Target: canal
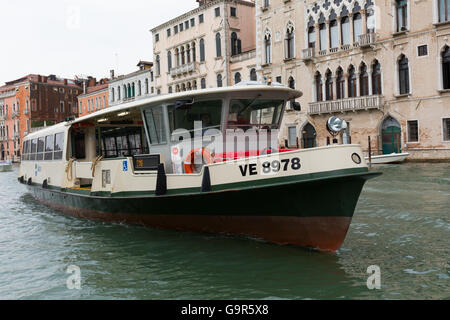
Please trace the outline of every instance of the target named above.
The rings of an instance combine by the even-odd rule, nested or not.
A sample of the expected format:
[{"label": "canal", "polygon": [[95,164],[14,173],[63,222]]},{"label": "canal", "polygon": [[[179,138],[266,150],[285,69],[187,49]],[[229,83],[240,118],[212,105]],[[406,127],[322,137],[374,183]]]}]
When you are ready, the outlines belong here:
[{"label": "canal", "polygon": [[[347,237],[341,249],[334,254],[326,254],[289,246],[281,246],[243,237],[157,230],[134,226],[86,220],[64,215],[37,202],[28,194],[25,187],[17,183],[16,172],[0,173],[0,299],[450,299],[450,164],[412,164],[388,165],[374,169],[384,172],[383,176],[368,182],[363,191]],[[81,289],[68,289],[67,281],[70,276],[67,272],[68,266],[76,266],[80,270]],[[381,288],[369,290],[367,286],[369,266],[379,266]]]}]

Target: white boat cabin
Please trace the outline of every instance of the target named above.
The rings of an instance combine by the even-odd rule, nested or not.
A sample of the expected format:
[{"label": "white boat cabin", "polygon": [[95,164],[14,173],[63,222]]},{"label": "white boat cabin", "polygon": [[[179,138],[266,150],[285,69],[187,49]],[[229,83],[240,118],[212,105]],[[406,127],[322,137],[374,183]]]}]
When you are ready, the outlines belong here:
[{"label": "white boat cabin", "polygon": [[[78,119],[58,124],[28,135],[23,142],[23,153],[19,176],[26,183],[51,187],[109,194],[132,190],[137,191],[149,191],[149,185],[154,184],[156,173],[162,164],[166,175],[173,177],[167,180],[168,188],[182,187],[198,187],[201,182],[201,169],[193,165],[189,166],[189,151],[200,150],[208,164],[226,161],[230,154],[236,159],[236,154],[247,156],[257,156],[272,148],[270,142],[278,142],[278,132],[286,104],[301,96],[300,92],[283,86],[260,84],[247,84],[233,87],[201,90],[157,96],[112,107]],[[246,132],[250,130],[255,133],[256,140],[248,142],[242,147],[215,149],[215,139],[224,139],[228,130],[241,129]],[[190,178],[181,180],[178,178],[188,174]],[[209,153],[210,159],[206,153],[206,145]],[[180,144],[185,148],[179,149]],[[253,142],[257,144],[249,147]]]}]

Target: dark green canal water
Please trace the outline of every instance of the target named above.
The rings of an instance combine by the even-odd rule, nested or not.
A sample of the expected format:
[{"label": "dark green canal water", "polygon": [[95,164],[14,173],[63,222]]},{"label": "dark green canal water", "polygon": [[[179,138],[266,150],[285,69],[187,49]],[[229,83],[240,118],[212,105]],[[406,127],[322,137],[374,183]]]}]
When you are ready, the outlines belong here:
[{"label": "dark green canal water", "polygon": [[[61,214],[35,201],[27,192],[25,187],[17,183],[16,172],[0,173],[0,299],[450,299],[450,164],[407,164],[377,167],[384,175],[368,183],[362,194],[348,235],[341,249],[336,254],[325,254],[289,246],[280,246],[242,237],[164,231],[126,225],[84,220]],[[66,283],[70,274],[66,273],[69,265],[77,265],[81,271],[81,290],[68,290]],[[372,265],[379,265],[381,273],[381,289],[369,290],[366,283],[368,277],[367,268]]]}]

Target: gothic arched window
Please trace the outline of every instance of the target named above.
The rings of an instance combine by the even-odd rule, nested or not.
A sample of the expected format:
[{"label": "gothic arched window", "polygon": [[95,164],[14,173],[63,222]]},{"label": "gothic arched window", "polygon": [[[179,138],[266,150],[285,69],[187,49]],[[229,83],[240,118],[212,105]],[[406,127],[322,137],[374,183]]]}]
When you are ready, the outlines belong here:
[{"label": "gothic arched window", "polygon": [[442,66],[443,84],[443,89],[450,89],[450,47],[448,46],[447,45],[442,53]]},{"label": "gothic arched window", "polygon": [[355,72],[355,68],[352,66],[351,65],[348,71],[348,96],[349,98],[358,96],[357,95],[357,77]]},{"label": "gothic arched window", "polygon": [[381,77],[381,67],[378,61],[376,59],[372,66],[372,94],[375,95],[380,95],[382,94]]},{"label": "gothic arched window", "polygon": [[360,74],[359,78],[360,88],[360,96],[368,96],[369,94],[369,76],[367,70],[367,66],[363,63],[360,68]]},{"label": "gothic arched window", "polygon": [[221,57],[222,56],[221,49],[221,37],[220,33],[217,33],[216,36],[216,55],[217,57]]},{"label": "gothic arched window", "polygon": [[402,54],[398,62],[398,66],[399,84],[399,93],[402,94],[407,94],[410,92],[409,77],[409,62],[405,55]]},{"label": "gothic arched window", "polygon": [[326,89],[325,96],[326,100],[329,101],[333,100],[333,84],[332,73],[329,69],[325,75],[326,79],[325,88]]},{"label": "gothic arched window", "polygon": [[316,102],[323,101],[323,86],[322,77],[320,73],[318,71],[315,76],[315,81],[316,97]]},{"label": "gothic arched window", "polygon": [[171,51],[168,51],[167,55],[168,63],[168,72],[170,72],[172,68],[172,56]]},{"label": "gothic arched window", "polygon": [[271,35],[267,30],[264,39],[265,57],[265,64],[269,64],[272,62],[271,51]]},{"label": "gothic arched window", "polygon": [[205,44],[204,39],[201,39],[200,42],[200,62],[204,62],[205,60]]},{"label": "gothic arched window", "polygon": [[292,23],[289,23],[286,29],[285,40],[285,57],[288,59],[294,58],[295,54],[295,42],[294,27]]}]

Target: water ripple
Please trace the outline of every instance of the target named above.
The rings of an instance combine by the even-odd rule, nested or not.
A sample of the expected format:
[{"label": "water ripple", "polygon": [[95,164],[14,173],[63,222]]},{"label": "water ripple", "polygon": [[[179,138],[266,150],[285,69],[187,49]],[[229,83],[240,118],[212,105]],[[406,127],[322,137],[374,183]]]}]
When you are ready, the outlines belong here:
[{"label": "water ripple", "polygon": [[[24,186],[18,184],[14,173],[0,174],[0,299],[288,299],[448,299],[450,280],[449,253],[450,211],[450,164],[408,164],[381,167],[384,175],[368,183],[363,191],[348,235],[341,249],[335,254],[324,254],[289,246],[280,246],[243,237],[156,230],[122,224],[113,224],[74,218],[50,209],[34,200]],[[66,286],[68,265],[77,265],[81,268],[82,290],[68,290]],[[367,267],[377,264],[381,270],[382,290],[369,290],[366,285],[368,276]]]}]

